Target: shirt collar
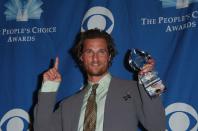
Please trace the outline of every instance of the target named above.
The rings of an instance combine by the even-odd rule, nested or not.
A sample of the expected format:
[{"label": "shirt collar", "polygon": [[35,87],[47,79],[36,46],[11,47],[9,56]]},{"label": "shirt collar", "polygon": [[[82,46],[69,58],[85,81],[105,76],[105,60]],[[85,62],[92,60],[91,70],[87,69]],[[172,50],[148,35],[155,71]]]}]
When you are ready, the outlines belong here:
[{"label": "shirt collar", "polygon": [[[102,98],[107,94],[109,87],[112,76],[108,73],[109,74],[107,74],[101,78],[99,82],[97,82],[99,85],[96,90],[96,95],[97,93],[96,100],[96,101]],[[91,88],[94,83],[95,85],[95,83],[88,81],[88,83],[86,87],[88,89],[86,95],[85,93],[85,97],[87,97],[91,94],[92,88]]]},{"label": "shirt collar", "polygon": [[[99,84],[99,87],[103,87],[106,86],[107,83],[111,83],[110,82],[112,75],[111,77],[110,73],[108,73],[100,79],[97,83]],[[89,89],[93,84],[96,84],[90,81],[88,81],[88,85]]]}]

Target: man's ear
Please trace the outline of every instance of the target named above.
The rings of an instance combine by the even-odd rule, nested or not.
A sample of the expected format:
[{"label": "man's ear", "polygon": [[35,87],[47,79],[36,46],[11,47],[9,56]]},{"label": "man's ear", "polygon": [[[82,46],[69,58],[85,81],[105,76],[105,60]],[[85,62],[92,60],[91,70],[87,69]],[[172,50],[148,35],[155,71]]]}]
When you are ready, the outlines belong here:
[{"label": "man's ear", "polygon": [[82,56],[81,54],[80,59],[80,61],[83,61]]},{"label": "man's ear", "polygon": [[111,60],[111,55],[109,55],[109,63]]}]

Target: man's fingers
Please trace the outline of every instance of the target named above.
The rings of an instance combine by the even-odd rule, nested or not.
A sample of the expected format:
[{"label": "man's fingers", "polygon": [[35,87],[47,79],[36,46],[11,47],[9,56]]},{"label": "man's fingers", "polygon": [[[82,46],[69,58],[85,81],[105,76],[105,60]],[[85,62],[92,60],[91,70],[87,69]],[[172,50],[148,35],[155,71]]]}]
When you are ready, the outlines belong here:
[{"label": "man's fingers", "polygon": [[58,56],[57,58],[56,56],[54,67],[57,71],[58,70],[59,60]]},{"label": "man's fingers", "polygon": [[43,77],[44,81],[50,80],[48,81],[55,81],[60,82],[61,80],[61,76],[59,72],[58,71],[59,59],[60,58],[56,57],[55,62],[53,68],[50,69],[46,71],[43,75]]},{"label": "man's fingers", "polygon": [[44,81],[51,80],[52,80],[51,76],[49,72],[46,72],[43,76]]},{"label": "man's fingers", "polygon": [[142,74],[152,71],[154,69],[155,63],[154,59],[149,59],[147,63],[147,64],[144,65],[144,66],[139,73],[139,74],[143,75]]},{"label": "man's fingers", "polygon": [[49,79],[49,77],[47,73],[44,73],[43,78],[45,81]]},{"label": "man's fingers", "polygon": [[51,69],[45,73],[44,74],[43,76],[44,80],[48,80],[53,81],[57,79],[61,79],[61,77],[59,73],[55,71],[55,68],[54,70],[52,69]]},{"label": "man's fingers", "polygon": [[142,71],[143,70],[148,71],[146,70],[150,71],[153,70],[154,66],[155,65],[147,64],[143,67]]},{"label": "man's fingers", "polygon": [[51,68],[49,71],[50,74],[52,75],[56,75],[57,71],[55,68]]},{"label": "man's fingers", "polygon": [[148,60],[148,64],[153,65],[154,67],[155,63],[154,58],[153,60],[152,58]]}]

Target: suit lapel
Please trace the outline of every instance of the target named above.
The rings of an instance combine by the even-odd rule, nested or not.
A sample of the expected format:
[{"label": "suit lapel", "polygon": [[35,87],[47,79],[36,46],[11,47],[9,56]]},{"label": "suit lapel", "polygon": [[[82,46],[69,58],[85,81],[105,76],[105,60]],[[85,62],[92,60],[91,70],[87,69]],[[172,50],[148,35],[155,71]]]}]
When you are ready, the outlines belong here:
[{"label": "suit lapel", "polygon": [[115,119],[116,119],[115,115],[117,114],[115,113],[121,113],[119,112],[118,112],[115,110],[117,101],[119,95],[116,93],[120,93],[120,91],[118,90],[120,90],[117,86],[115,82],[116,81],[115,78],[112,77],[112,79],[110,83],[109,89],[107,95],[105,106],[104,116],[103,131],[110,131],[108,130],[112,128],[112,126],[117,126],[112,124],[114,118]]},{"label": "suit lapel", "polygon": [[84,96],[88,89],[86,88],[84,88],[81,92],[80,91],[78,95],[77,93],[77,96],[73,104],[74,105],[73,109],[75,110],[73,111],[74,113],[72,125],[72,131],[77,131],[79,122],[80,115],[81,109],[83,102]]},{"label": "suit lapel", "polygon": [[[112,77],[107,95],[105,106],[104,116],[103,131],[118,131],[122,130],[127,131],[134,128],[131,128],[131,125],[133,125],[129,123],[129,121],[133,121],[132,118],[135,118],[133,113],[132,96],[132,95],[127,85],[122,83],[124,82],[119,79]],[[129,110],[131,111],[130,116],[130,120],[129,117]],[[135,120],[134,124],[136,122]],[[128,128],[129,126],[130,128]]]}]

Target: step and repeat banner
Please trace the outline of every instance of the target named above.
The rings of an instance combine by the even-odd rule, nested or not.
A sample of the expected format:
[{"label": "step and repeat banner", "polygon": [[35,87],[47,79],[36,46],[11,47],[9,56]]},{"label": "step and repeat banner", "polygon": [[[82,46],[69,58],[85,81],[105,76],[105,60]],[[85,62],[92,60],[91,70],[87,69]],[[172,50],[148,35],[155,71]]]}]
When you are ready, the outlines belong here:
[{"label": "step and repeat banner", "polygon": [[198,98],[197,71],[198,63],[197,59],[198,53],[198,0],[103,0],[61,0],[57,1],[41,0],[1,0],[0,3],[0,131],[22,131],[31,130],[33,109],[37,99],[37,93],[41,84],[41,74],[51,66],[56,55],[60,58],[60,71],[63,77],[63,81],[58,92],[57,101],[69,96],[78,91],[83,86],[83,76],[77,67],[69,52],[74,42],[78,32],[93,28],[98,28],[106,31],[113,36],[118,50],[118,55],[114,60],[110,70],[111,74],[126,79],[133,79],[133,73],[127,70],[124,64],[125,56],[128,49],[137,48],[149,52],[156,61],[156,69],[167,88],[166,92],[162,96],[167,118],[167,131],[197,131],[198,127]]}]

